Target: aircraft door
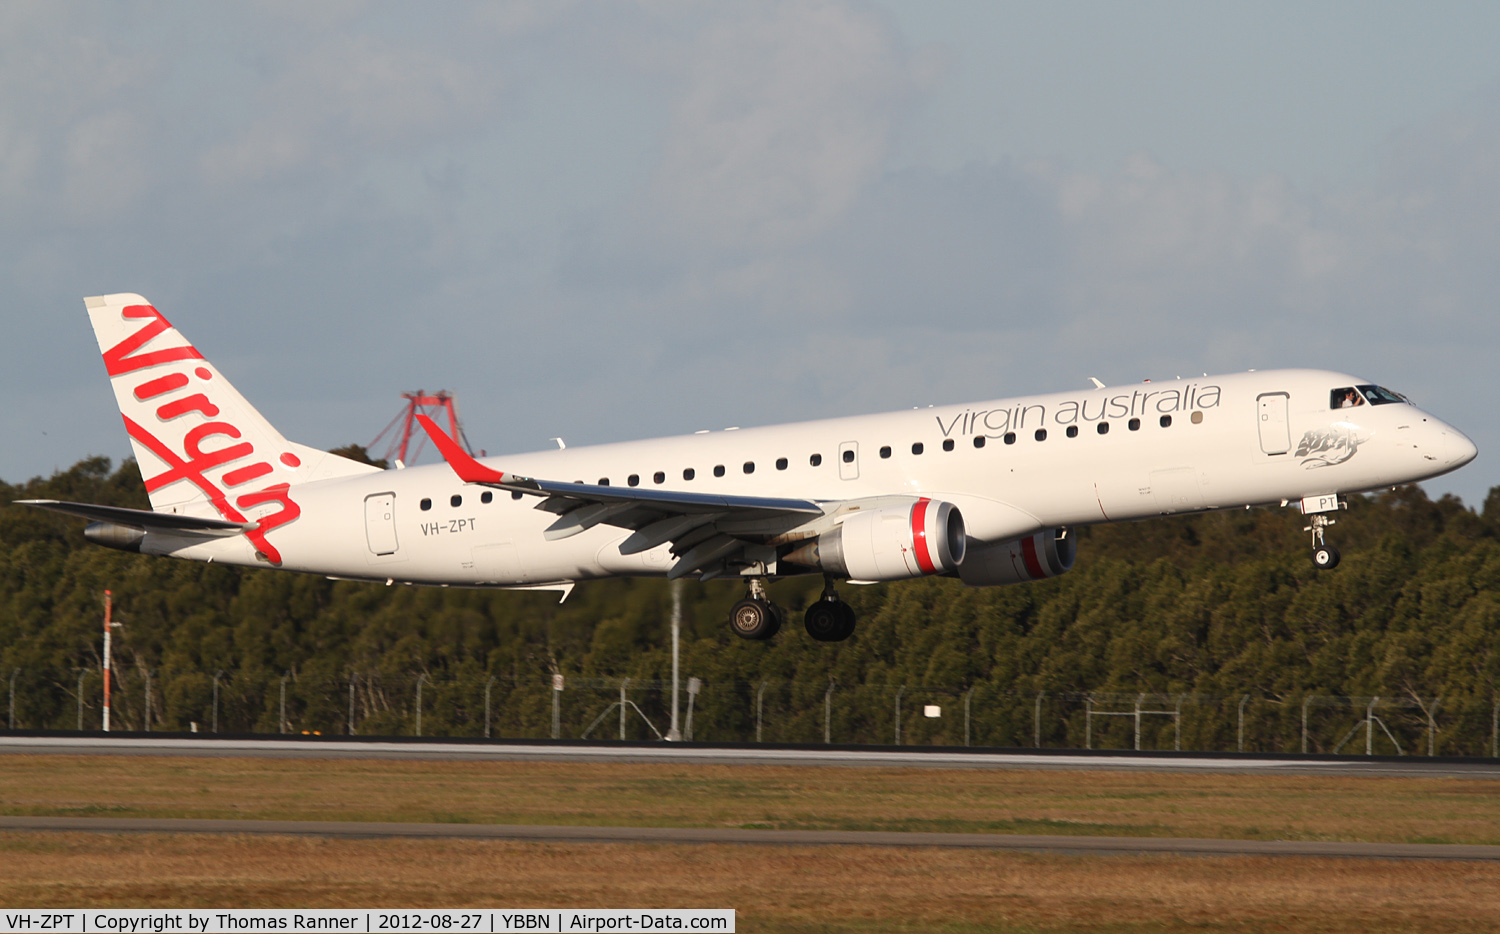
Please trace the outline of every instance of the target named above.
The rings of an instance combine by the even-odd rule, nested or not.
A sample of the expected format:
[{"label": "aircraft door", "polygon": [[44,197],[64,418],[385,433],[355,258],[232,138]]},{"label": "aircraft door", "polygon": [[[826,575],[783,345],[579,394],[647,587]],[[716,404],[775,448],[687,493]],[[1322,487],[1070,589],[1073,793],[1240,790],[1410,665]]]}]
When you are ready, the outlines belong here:
[{"label": "aircraft door", "polygon": [[847,480],[859,479],[858,451],[858,441],[848,441],[840,444],[838,458],[839,473],[842,480]]},{"label": "aircraft door", "polygon": [[382,493],[368,496],[365,500],[365,515],[367,538],[370,551],[375,555],[380,556],[394,554],[398,549],[394,512],[395,493]]},{"label": "aircraft door", "polygon": [[1262,451],[1268,455],[1278,455],[1287,453],[1291,448],[1288,419],[1289,396],[1286,392],[1264,393],[1257,397],[1259,438]]}]

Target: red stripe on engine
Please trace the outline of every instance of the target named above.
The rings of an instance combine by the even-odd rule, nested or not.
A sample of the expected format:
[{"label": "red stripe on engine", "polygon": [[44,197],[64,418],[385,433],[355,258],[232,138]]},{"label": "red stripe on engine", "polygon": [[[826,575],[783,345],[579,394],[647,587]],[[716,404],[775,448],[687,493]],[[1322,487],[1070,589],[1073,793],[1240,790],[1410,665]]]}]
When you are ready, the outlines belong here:
[{"label": "red stripe on engine", "polygon": [[1031,536],[1021,540],[1023,556],[1028,572],[1034,580],[1048,577],[1039,559],[1036,547],[1036,536]]},{"label": "red stripe on engine", "polygon": [[927,539],[925,524],[926,514],[930,500],[926,498],[920,498],[912,509],[911,522],[914,546],[918,565],[922,572],[929,575],[935,573],[937,569],[932,559]]}]

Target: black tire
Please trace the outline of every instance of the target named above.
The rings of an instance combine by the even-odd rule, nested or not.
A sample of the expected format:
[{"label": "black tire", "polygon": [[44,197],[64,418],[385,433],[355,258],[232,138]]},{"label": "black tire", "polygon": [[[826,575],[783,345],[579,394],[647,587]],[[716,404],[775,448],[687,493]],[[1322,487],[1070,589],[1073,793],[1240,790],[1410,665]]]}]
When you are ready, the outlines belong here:
[{"label": "black tire", "polygon": [[786,619],[786,611],[778,605],[773,603],[768,603],[772,614],[772,628],[769,634],[765,638],[771,638],[778,634],[785,623]]},{"label": "black tire", "polygon": [[737,635],[748,640],[759,641],[771,638],[779,628],[779,616],[768,602],[750,599],[746,599],[735,604],[731,611],[729,622],[731,630]]},{"label": "black tire", "polygon": [[840,611],[840,607],[848,607],[842,601],[819,599],[809,605],[804,615],[804,626],[809,636],[819,642],[835,642],[847,637],[844,614]]},{"label": "black tire", "polygon": [[852,635],[856,627],[857,619],[855,612],[851,606],[845,602],[838,600],[837,605],[841,618],[841,627],[835,641],[844,641]]},{"label": "black tire", "polygon": [[1328,545],[1313,549],[1312,559],[1315,567],[1321,570],[1330,570],[1338,566],[1342,557],[1337,548]]}]

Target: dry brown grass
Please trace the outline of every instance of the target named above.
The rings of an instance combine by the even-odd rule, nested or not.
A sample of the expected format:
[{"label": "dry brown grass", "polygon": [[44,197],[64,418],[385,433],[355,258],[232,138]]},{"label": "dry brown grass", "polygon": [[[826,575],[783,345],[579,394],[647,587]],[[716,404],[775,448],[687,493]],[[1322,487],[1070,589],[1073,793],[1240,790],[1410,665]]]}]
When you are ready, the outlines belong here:
[{"label": "dry brown grass", "polygon": [[1046,856],[986,851],[803,847],[532,844],[487,841],[349,840],[270,837],[0,833],[0,903],[7,907],[735,907],[741,931],[1248,932],[1467,932],[1493,930],[1500,919],[1500,865],[1307,859]]},{"label": "dry brown grass", "polygon": [[588,825],[960,831],[1386,842],[1500,843],[1500,785],[1492,781],[1439,778],[1392,778],[1059,771],[558,763],[0,755],[0,814],[29,815],[297,819]]}]

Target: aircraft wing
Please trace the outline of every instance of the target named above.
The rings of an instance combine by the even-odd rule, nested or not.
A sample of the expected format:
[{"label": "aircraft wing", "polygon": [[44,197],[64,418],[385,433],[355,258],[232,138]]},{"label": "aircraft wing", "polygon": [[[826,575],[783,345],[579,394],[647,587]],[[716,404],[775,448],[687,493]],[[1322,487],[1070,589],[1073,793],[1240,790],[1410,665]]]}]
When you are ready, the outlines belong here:
[{"label": "aircraft wing", "polygon": [[256,523],[241,523],[160,512],[54,500],[40,499],[15,501],[19,504],[141,530],[221,536],[232,536],[256,529]]},{"label": "aircraft wing", "polygon": [[748,550],[779,534],[805,524],[828,511],[818,503],[802,499],[690,493],[678,491],[614,487],[538,479],[498,471],[480,464],[428,417],[418,413],[417,418],[454,471],[464,481],[542,498],[537,508],[560,516],[544,533],[548,540],[562,539],[602,524],[635,532],[620,544],[621,555],[637,554],[670,542],[677,561],[667,573],[670,580],[695,573],[704,579],[722,574],[728,561],[749,559]]}]

